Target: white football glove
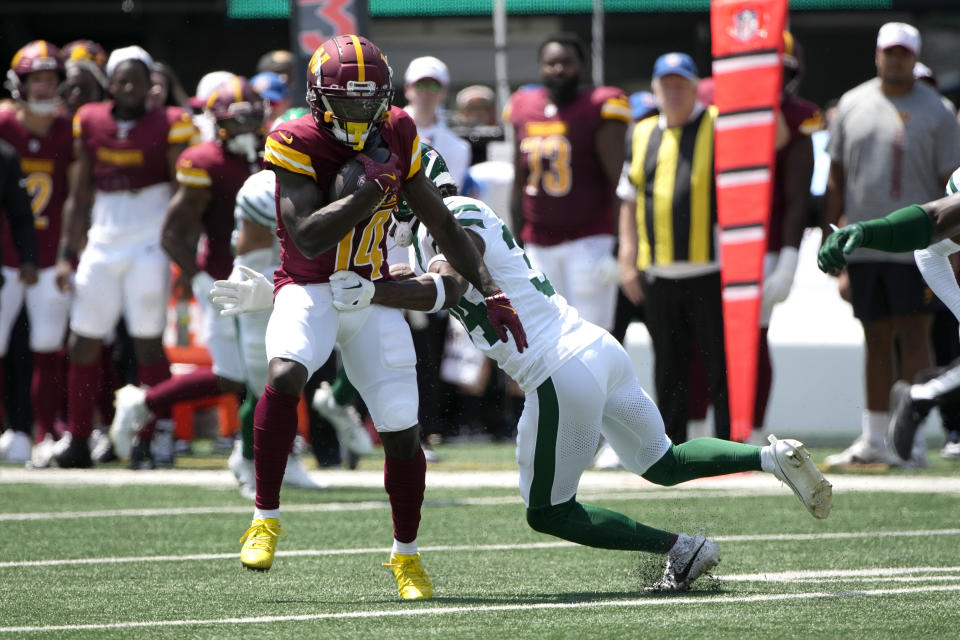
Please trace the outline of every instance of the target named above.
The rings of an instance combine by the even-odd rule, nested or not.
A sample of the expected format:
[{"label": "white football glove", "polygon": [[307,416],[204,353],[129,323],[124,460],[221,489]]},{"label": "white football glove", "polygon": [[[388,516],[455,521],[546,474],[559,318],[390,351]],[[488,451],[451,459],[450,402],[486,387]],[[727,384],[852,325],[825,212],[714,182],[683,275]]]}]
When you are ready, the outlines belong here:
[{"label": "white football glove", "polygon": [[798,260],[798,250],[793,247],[783,247],[780,251],[774,268],[770,274],[764,278],[762,292],[762,305],[771,307],[787,299],[790,292]]},{"label": "white football glove", "polygon": [[271,309],[273,305],[273,284],[269,282],[263,274],[243,265],[236,266],[248,279],[238,282],[226,280],[217,280],[210,292],[211,302],[222,307],[220,316],[228,317],[245,313],[261,311]]},{"label": "white football glove", "polygon": [[202,270],[196,273],[191,280],[191,288],[193,295],[198,301],[203,300],[210,300],[211,291],[214,285],[214,279],[206,271]]},{"label": "white football glove", "polygon": [[369,306],[376,288],[372,282],[351,271],[342,270],[331,274],[329,280],[335,308],[341,311],[349,311],[358,310]]},{"label": "white football glove", "polygon": [[595,265],[593,275],[597,282],[604,285],[619,284],[620,278],[618,260],[612,255],[605,255]]}]

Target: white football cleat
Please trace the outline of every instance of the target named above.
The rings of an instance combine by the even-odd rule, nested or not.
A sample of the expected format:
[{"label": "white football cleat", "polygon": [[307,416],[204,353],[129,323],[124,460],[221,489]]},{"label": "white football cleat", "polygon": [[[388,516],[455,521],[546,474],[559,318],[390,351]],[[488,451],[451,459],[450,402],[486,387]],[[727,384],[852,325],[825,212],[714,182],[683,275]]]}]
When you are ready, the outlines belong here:
[{"label": "white football cleat", "polygon": [[312,402],[312,407],[336,429],[339,443],[352,453],[358,456],[369,455],[373,450],[373,442],[364,426],[359,414],[354,407],[349,405],[343,406],[337,404],[333,396],[331,387],[328,382],[322,382],[320,386],[315,392]]},{"label": "white football cleat", "polygon": [[242,454],[243,445],[241,440],[237,438],[228,460],[228,466],[234,475],[238,482],[241,495],[246,498],[251,499],[255,499],[256,495],[256,484],[254,464],[252,460],[245,459]]},{"label": "white football cleat", "polygon": [[0,437],[4,442],[0,447],[4,452],[3,458],[8,462],[21,463],[25,463],[31,459],[31,455],[32,445],[30,436],[24,432],[12,429],[8,429]]},{"label": "white football cleat", "polygon": [[719,549],[716,543],[700,534],[691,538],[682,535],[667,554],[666,567],[662,578],[648,589],[652,591],[686,591],[694,581],[719,563],[720,559]]},{"label": "white football cleat", "polygon": [[779,440],[771,434],[768,438],[774,466],[773,474],[780,480],[789,486],[811,514],[818,519],[826,518],[832,507],[832,485],[816,467],[804,445],[799,441],[791,439]]},{"label": "white football cleat", "polygon": [[115,398],[115,415],[110,427],[110,438],[113,442],[116,455],[122,458],[130,458],[134,438],[142,427],[146,425],[153,416],[145,404],[146,389],[128,384],[116,391]]},{"label": "white football cleat", "polygon": [[598,470],[619,469],[623,468],[620,458],[608,441],[604,440],[602,445],[593,460],[593,468]]},{"label": "white football cleat", "polygon": [[41,442],[35,444],[32,451],[29,466],[33,468],[46,468],[51,465],[56,443],[53,434],[47,433]]},{"label": "white football cleat", "polygon": [[824,459],[824,464],[828,467],[865,464],[886,464],[892,466],[898,466],[902,463],[885,447],[877,447],[871,444],[865,437],[861,436],[842,452],[828,456]]},{"label": "white football cleat", "polygon": [[318,490],[327,488],[326,486],[313,479],[303,467],[298,457],[295,453],[291,453],[288,457],[283,479],[283,485],[300,488]]}]

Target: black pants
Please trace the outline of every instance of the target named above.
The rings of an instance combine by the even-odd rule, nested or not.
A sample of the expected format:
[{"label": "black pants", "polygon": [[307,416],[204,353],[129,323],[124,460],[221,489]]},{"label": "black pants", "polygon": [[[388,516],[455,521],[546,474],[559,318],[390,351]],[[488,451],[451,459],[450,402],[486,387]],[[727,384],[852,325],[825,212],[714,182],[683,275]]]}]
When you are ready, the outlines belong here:
[{"label": "black pants", "polygon": [[687,441],[690,393],[688,382],[692,347],[694,342],[698,345],[706,366],[708,386],[714,410],[715,430],[718,438],[730,439],[730,427],[720,280],[719,272],[697,277],[673,279],[647,276],[644,280],[646,325],[651,336],[655,358],[654,373],[658,405],[663,416],[667,435],[677,444]]}]

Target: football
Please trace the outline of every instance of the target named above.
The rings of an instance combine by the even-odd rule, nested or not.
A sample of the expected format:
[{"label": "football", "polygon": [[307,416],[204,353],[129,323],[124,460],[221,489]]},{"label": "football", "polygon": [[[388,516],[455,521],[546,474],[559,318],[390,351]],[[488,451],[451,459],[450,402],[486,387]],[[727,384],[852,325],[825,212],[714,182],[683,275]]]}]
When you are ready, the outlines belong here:
[{"label": "football", "polygon": [[[329,194],[329,201],[337,200],[353,194],[365,181],[365,168],[357,157],[353,157],[341,166],[330,185]],[[390,157],[390,150],[383,146],[378,146],[364,152],[371,158],[378,162],[386,162]]]}]

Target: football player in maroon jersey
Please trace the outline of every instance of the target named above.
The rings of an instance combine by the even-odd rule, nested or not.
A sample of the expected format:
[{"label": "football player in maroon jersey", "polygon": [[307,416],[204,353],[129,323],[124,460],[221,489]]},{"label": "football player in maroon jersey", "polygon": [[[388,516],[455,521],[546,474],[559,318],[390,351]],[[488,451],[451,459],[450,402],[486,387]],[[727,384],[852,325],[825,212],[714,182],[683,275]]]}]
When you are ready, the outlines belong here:
[{"label": "football player in maroon jersey", "polygon": [[75,113],[83,104],[104,100],[108,83],[105,68],[107,56],[101,45],[90,40],[77,40],[63,46],[62,52],[66,76],[62,94],[65,105],[71,114]]},{"label": "football player in maroon jersey", "polygon": [[514,157],[515,172],[511,202],[512,232],[524,242],[524,248],[533,265],[546,274],[558,292],[580,311],[584,318],[608,330],[612,329],[617,286],[617,270],[613,256],[618,204],[615,193],[625,155],[624,140],[631,113],[625,93],[615,87],[582,87],[582,74],[585,57],[583,45],[575,35],[561,34],[546,38],[539,47],[539,61],[544,87],[522,88],[512,95],[504,111],[504,119],[514,126],[516,142]]},{"label": "football player in maroon jersey", "polygon": [[[3,226],[3,287],[0,291],[0,358],[6,355],[13,326],[25,302],[30,325],[30,348],[33,353],[33,371],[30,394],[36,428],[33,462],[35,466],[48,466],[54,442],[54,423],[60,403],[56,396],[63,388],[57,354],[63,343],[69,309],[69,296],[58,289],[55,283],[55,261],[61,225],[62,208],[67,194],[67,174],[73,157],[71,125],[68,118],[58,114],[57,88],[63,77],[63,66],[58,49],[49,42],[35,41],[26,45],[15,54],[6,77],[17,107],[13,110],[0,110],[0,137],[15,147],[20,157],[27,191],[30,196],[38,247],[37,264],[20,263],[5,219]],[[18,432],[19,439],[26,441],[26,447],[19,447],[20,454],[30,455],[28,435]]]},{"label": "football player in maroon jersey", "polygon": [[[111,101],[84,104],[74,117],[74,150],[79,166],[66,203],[57,266],[57,283],[63,290],[74,289],[70,320],[68,387],[68,435],[64,436],[55,457],[60,467],[90,467],[89,439],[100,371],[101,345],[123,312],[137,357],[139,382],[154,385],[171,376],[160,339],[165,325],[170,266],[160,244],[160,229],[172,192],[171,181],[175,173],[175,162],[195,131],[188,114],[180,107],[146,110],[152,59],[141,47],[131,46],[113,51],[107,63]],[[75,277],[72,263],[82,249]],[[130,451],[118,451],[119,456],[129,455]]]},{"label": "football player in maroon jersey", "polygon": [[[388,60],[372,42],[356,35],[339,35],[318,47],[308,65],[308,100],[312,113],[277,127],[266,139],[265,165],[277,173],[278,234],[282,248],[281,267],[275,274],[276,298],[265,339],[270,366],[267,386],[256,407],[254,441],[257,494],[253,523],[245,534],[240,560],[247,568],[265,570],[271,567],[279,534],[279,491],[287,455],[296,432],[298,402],[307,379],[328,357],[337,343],[347,372],[368,407],[385,449],[385,486],[390,500],[394,525],[394,545],[388,565],[393,569],[402,599],[431,598],[432,586],[420,562],[417,541],[426,465],[419,438],[416,356],[408,327],[399,311],[372,305],[367,313],[341,314],[333,307],[328,277],[336,270],[352,270],[372,281],[390,277],[385,256],[386,228],[400,190],[459,270],[486,296],[485,311],[505,342],[508,329],[519,349],[527,346],[521,323],[505,295],[495,286],[470,240],[450,214],[420,166],[419,142],[413,121],[405,112],[390,105],[393,90]],[[330,202],[327,193],[341,166],[354,157],[364,165],[365,179],[352,194]],[[375,153],[385,146],[390,158],[380,163],[364,152]]]}]

